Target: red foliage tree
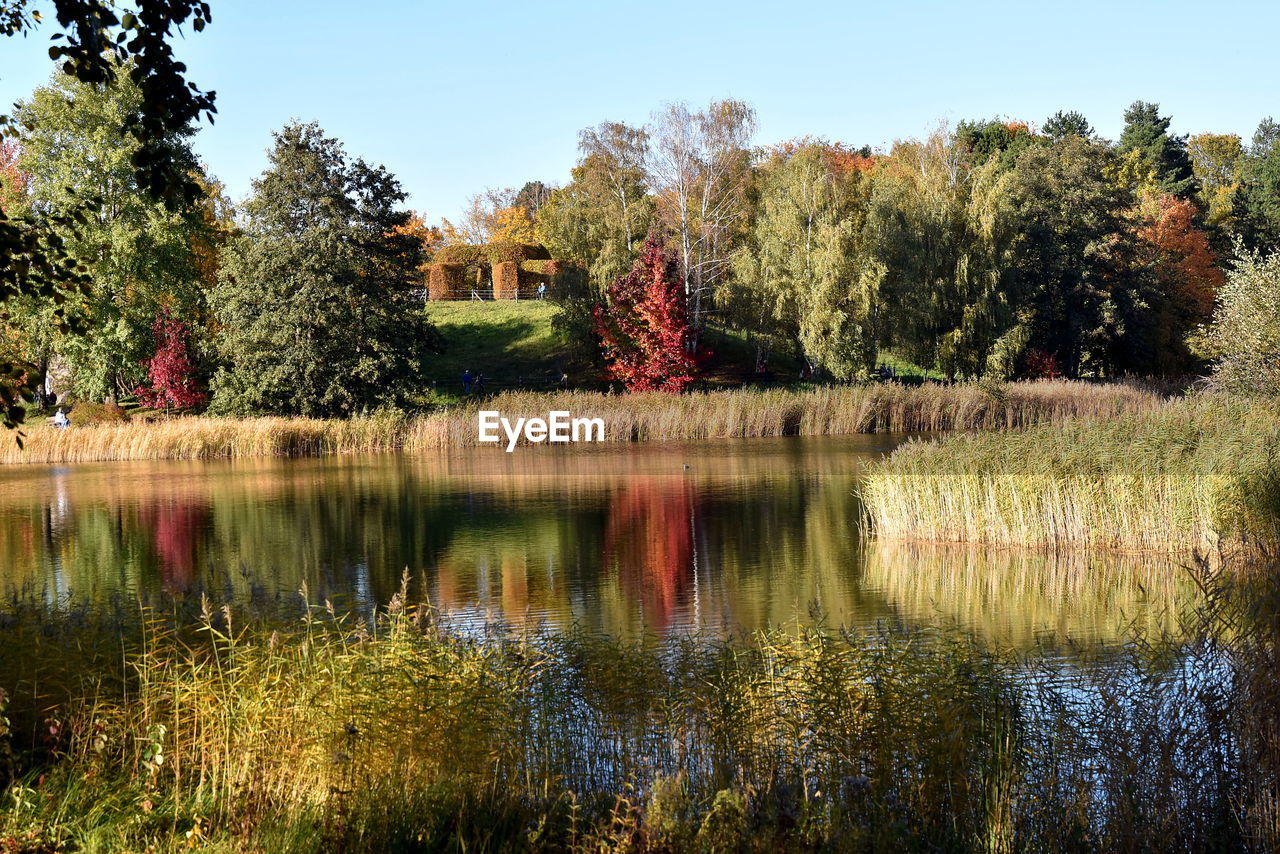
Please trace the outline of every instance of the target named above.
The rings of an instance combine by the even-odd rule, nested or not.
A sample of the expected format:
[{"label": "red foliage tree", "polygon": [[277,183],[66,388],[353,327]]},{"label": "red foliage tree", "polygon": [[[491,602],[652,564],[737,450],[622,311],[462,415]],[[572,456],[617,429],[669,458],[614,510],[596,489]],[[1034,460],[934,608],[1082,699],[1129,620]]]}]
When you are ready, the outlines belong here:
[{"label": "red foliage tree", "polygon": [[675,257],[666,251],[659,239],[650,236],[630,272],[617,278],[607,289],[608,304],[595,306],[595,324],[610,378],[620,380],[629,391],[661,390],[678,393],[695,378],[696,368],[686,349],[691,337],[683,289],[683,279],[679,274]]},{"label": "red foliage tree", "polygon": [[1206,233],[1195,225],[1195,208],[1191,201],[1163,194],[1147,213],[1146,221],[1138,233],[1166,293],[1191,325],[1206,321],[1212,313],[1217,293],[1225,282],[1225,276],[1218,266]]},{"label": "red foliage tree", "polygon": [[190,357],[188,348],[189,332],[187,325],[173,317],[167,308],[155,320],[152,328],[156,345],[156,355],[143,363],[148,371],[149,385],[134,389],[142,405],[154,408],[185,410],[201,406],[207,399],[207,395],[198,389],[196,368]]}]

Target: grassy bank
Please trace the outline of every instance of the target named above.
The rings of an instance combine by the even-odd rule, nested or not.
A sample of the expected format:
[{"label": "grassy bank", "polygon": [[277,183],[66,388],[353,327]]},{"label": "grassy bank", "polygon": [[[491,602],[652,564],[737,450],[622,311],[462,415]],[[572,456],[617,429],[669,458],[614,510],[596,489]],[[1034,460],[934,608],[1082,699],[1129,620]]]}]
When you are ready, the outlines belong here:
[{"label": "grassy bank", "polygon": [[0,639],[13,654],[2,664],[11,728],[0,740],[0,850],[552,851],[1265,851],[1278,844],[1275,625],[1234,626],[1175,645],[1135,637],[1129,653],[1089,668],[1009,658],[955,634],[882,627],[866,634],[820,630],[772,631],[734,640],[698,636],[627,643],[579,633],[532,636],[452,631],[400,598],[377,620],[342,621],[316,608],[295,629],[243,628],[229,611],[205,614],[190,631],[152,614],[138,630],[98,616],[19,613],[0,626]]},{"label": "grassy bank", "polygon": [[[1020,427],[1088,415],[1102,418],[1157,408],[1160,396],[1128,385],[1101,385],[1060,381],[1041,381],[990,386],[925,384],[921,386],[883,385],[824,387],[806,390],[754,389],[674,395],[661,394],[613,395],[583,392],[539,393],[505,393],[483,401],[483,408],[500,410],[505,417],[544,416],[549,410],[568,410],[576,417],[600,417],[606,422],[605,438],[611,441],[648,441],[762,437],[786,435],[833,435],[880,431],[924,431]],[[29,428],[24,450],[9,442],[0,447],[0,463],[81,462],[144,459],[191,459],[436,450],[477,444],[476,411],[482,404],[470,403],[412,419],[393,415],[327,421],[290,418],[220,419],[197,417],[147,423],[133,422],[57,431],[42,425]]]},{"label": "grassy bank", "polygon": [[1207,550],[1249,539],[1273,540],[1280,531],[1280,426],[1272,400],[1247,401],[1207,395],[1113,418],[1092,418],[1041,426],[1015,433],[958,435],[935,442],[909,442],[868,473],[863,494],[874,531],[881,537],[1035,547],[1092,546],[1170,551]]}]

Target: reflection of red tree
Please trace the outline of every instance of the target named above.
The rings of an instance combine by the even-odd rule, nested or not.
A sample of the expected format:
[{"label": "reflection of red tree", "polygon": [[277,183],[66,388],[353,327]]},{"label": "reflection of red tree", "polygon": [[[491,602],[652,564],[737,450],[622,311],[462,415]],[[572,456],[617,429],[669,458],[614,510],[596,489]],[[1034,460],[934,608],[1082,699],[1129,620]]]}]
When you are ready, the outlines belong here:
[{"label": "reflection of red tree", "polygon": [[197,540],[206,522],[209,512],[208,506],[200,503],[171,500],[141,507],[139,515],[142,524],[152,529],[155,553],[159,561],[165,586],[171,590],[178,591],[189,588],[194,578]]},{"label": "reflection of red tree", "polygon": [[646,617],[658,628],[665,628],[684,597],[692,575],[693,542],[692,528],[695,499],[690,486],[682,479],[646,477],[636,477],[629,480],[628,485],[610,498],[602,564],[606,570],[616,569],[623,586],[632,597],[639,599]]}]

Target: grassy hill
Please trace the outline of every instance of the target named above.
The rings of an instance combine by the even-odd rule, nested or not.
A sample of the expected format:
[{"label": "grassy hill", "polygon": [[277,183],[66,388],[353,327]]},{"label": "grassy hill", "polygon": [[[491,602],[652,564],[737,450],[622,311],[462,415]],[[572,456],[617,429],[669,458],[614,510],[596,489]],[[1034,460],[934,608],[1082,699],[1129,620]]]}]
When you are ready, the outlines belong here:
[{"label": "grassy hill", "polygon": [[[445,340],[445,352],[433,360],[429,376],[438,397],[452,398],[461,392],[461,376],[465,370],[484,375],[487,390],[494,391],[515,386],[533,387],[554,385],[563,371],[569,370],[573,386],[597,385],[601,378],[575,372],[564,356],[562,344],[550,323],[557,307],[551,302],[529,301],[443,301],[426,303],[426,315],[440,330]],[[737,385],[754,370],[755,350],[744,331],[709,327],[703,337],[705,379],[714,384]],[[773,353],[769,365],[776,381],[796,381],[799,375],[800,363],[792,354]],[[921,369],[883,353],[881,361],[895,366],[901,374],[921,374]]]}]

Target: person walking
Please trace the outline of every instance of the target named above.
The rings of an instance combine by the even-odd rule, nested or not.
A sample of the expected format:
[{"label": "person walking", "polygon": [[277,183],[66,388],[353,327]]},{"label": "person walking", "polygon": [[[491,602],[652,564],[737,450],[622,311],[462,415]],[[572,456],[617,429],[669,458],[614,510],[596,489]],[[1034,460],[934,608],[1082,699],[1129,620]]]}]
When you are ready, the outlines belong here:
[{"label": "person walking", "polygon": [[481,373],[477,375],[474,384],[474,393],[477,395],[482,394],[484,390],[484,375]]},{"label": "person walking", "polygon": [[537,298],[544,301],[546,292],[546,283],[540,283],[537,290]]},{"label": "person walking", "polygon": [[461,377],[464,390],[464,395],[470,395],[472,390],[473,378],[468,368]]}]

